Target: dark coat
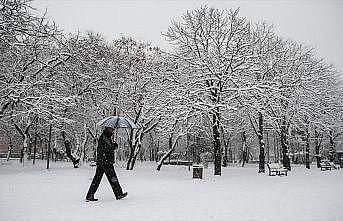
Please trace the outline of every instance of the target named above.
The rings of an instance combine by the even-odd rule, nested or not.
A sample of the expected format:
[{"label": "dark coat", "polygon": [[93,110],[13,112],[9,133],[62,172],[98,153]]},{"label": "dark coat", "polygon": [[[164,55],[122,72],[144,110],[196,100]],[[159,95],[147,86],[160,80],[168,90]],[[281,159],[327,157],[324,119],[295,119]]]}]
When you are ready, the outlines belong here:
[{"label": "dark coat", "polygon": [[97,163],[98,165],[109,164],[113,164],[114,162],[114,151],[117,147],[117,145],[116,144],[112,142],[111,138],[102,133],[98,141],[97,154]]}]

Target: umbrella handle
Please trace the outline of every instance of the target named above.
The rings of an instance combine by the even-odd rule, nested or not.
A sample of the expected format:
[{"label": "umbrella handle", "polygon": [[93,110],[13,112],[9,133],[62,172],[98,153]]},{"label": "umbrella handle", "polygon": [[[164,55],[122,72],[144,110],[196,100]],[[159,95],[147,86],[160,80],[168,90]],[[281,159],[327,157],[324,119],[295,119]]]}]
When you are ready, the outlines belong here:
[{"label": "umbrella handle", "polygon": [[118,128],[116,128],[115,142],[117,142],[118,132]]},{"label": "umbrella handle", "polygon": [[115,142],[117,142],[118,132],[118,126],[119,118],[118,116],[116,123],[116,131]]}]

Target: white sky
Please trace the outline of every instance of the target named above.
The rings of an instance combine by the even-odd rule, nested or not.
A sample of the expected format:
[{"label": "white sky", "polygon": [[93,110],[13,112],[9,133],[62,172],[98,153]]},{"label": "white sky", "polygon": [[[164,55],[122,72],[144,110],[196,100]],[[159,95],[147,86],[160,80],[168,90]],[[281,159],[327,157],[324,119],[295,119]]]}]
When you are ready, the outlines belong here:
[{"label": "white sky", "polygon": [[79,0],[35,0],[32,5],[42,13],[48,8],[48,16],[67,32],[73,32],[91,30],[102,33],[109,40],[123,36],[131,36],[138,40],[146,41],[165,49],[169,47],[160,32],[166,32],[172,20],[179,20],[184,12],[194,9],[206,4],[220,9],[240,7],[241,16],[245,16],[254,21],[259,21],[264,20],[274,24],[277,33],[282,36],[288,39],[292,39],[316,48],[318,56],[325,58],[328,63],[334,63],[339,70],[343,73],[343,1],[337,0],[288,0],[260,1],[262,0],[228,1],[218,1],[212,0],[204,1],[188,0],[184,1],[180,0]]}]

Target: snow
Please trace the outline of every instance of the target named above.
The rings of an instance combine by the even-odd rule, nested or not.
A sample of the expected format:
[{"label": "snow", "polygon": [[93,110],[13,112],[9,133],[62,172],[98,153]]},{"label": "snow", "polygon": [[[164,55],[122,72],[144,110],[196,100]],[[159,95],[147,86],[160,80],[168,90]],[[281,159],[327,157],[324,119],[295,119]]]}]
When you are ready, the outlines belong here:
[{"label": "snow", "polygon": [[15,160],[9,162],[1,161],[0,168],[0,220],[90,220],[94,221],[99,220],[264,220],[343,220],[343,214],[342,206],[343,200],[343,170],[321,171],[313,166],[311,170],[306,170],[303,165],[294,166],[288,177],[268,176],[264,174],[258,174],[258,165],[248,165],[244,168],[231,166],[227,168],[222,168],[222,177],[212,176],[213,168],[204,169],[204,180],[194,180],[191,173],[186,166],[163,166],[161,171],[156,171],[156,164],[148,162],[144,163],[138,162],[134,171],[125,171],[124,163],[116,165],[116,171],[124,191],[129,191],[128,197],[119,201],[115,200],[108,182],[104,176],[96,195],[99,201],[95,202],[85,202],[85,196],[96,168],[85,165],[77,169],[72,168],[72,164],[67,162],[52,162],[50,171],[45,169],[45,162],[40,162],[34,166],[27,164],[23,167]]}]

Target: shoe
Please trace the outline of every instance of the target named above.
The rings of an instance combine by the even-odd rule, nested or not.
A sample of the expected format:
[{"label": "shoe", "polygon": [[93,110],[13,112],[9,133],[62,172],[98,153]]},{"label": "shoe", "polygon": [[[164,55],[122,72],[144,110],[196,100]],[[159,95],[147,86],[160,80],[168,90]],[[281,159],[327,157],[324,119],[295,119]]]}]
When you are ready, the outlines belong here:
[{"label": "shoe", "polygon": [[86,202],[94,201],[98,201],[98,199],[94,198],[94,196],[90,197],[86,197]]},{"label": "shoe", "polygon": [[127,196],[129,194],[126,192],[122,194],[115,198],[118,200],[120,200]]}]

